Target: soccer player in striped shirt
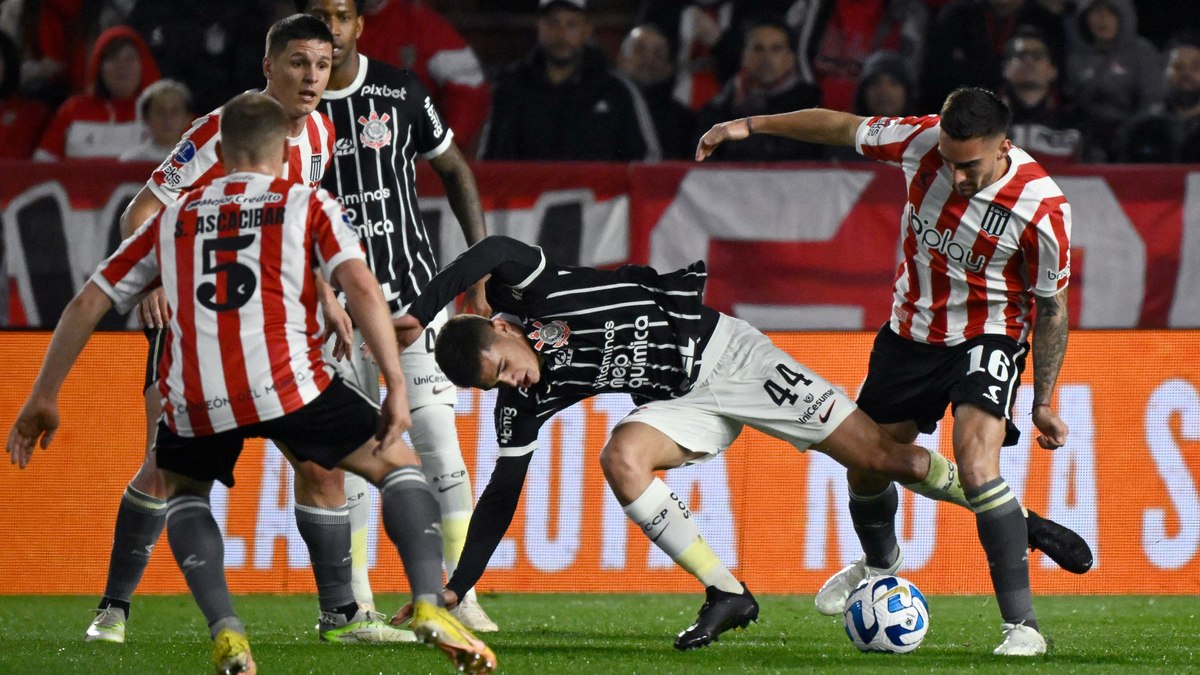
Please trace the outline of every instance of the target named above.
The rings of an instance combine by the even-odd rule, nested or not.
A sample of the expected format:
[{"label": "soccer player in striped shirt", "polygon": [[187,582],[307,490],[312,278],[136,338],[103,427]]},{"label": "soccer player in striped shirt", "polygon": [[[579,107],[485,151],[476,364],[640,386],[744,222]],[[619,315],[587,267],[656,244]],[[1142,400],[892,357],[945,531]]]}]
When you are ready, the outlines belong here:
[{"label": "soccer player in striped shirt", "polygon": [[[141,304],[140,311],[150,343],[144,388],[148,446],[143,464],[127,488],[119,505],[105,591],[85,639],[122,643],[132,597],[165,523],[165,488],[157,469],[153,443],[160,414],[160,393],[153,388],[166,339],[167,306],[161,292],[154,292]],[[280,102],[289,117],[288,152],[281,176],[292,182],[311,187],[318,184],[333,156],[334,126],[316,108],[328,81],[332,63],[332,37],[325,24],[307,15],[293,15],[276,22],[268,32],[263,65],[267,83],[264,93]],[[196,120],[173,152],[162,164],[122,214],[122,230],[126,237],[163,207],[175,201],[185,190],[201,187],[226,174],[218,153],[222,108]],[[296,518],[310,524],[299,528],[308,545],[323,546],[328,539],[321,531],[341,527],[341,516],[330,515],[345,503],[341,471],[329,471],[313,463],[304,463],[295,474]],[[397,641],[414,639],[412,635],[393,629],[364,601],[366,621],[356,621],[354,629],[321,625],[320,636],[327,641]],[[319,283],[327,328],[338,327],[349,341],[349,321],[327,285]],[[370,585],[356,579],[356,588]]]},{"label": "soccer player in striped shirt", "polygon": [[[436,644],[463,671],[483,674],[494,669],[496,656],[443,608],[438,506],[414,453],[401,438],[410,423],[405,384],[388,308],[344,211],[327,192],[282,179],[289,119],[281,103],[260,93],[246,93],[232,99],[224,108],[220,124],[227,174],[169,204],[141,226],[98,270],[64,312],[31,393],[9,436],[8,447],[14,462],[26,467],[36,444],[47,447],[58,425],[57,394],[100,318],[113,307],[126,313],[149,291],[161,285],[168,307],[169,330],[158,388],[165,404],[156,439],[157,461],[167,487],[168,535],[172,552],[209,626],[217,673],[256,673],[243,622],[234,612],[225,577],[222,536],[210,508],[209,495],[214,479],[233,486],[233,471],[245,438],[272,438],[296,470],[308,463],[357,472],[380,488],[384,526],[403,561],[417,609],[411,628],[425,641]],[[324,360],[314,269],[342,289],[389,388],[381,409],[339,377]],[[328,557],[312,556],[323,623],[346,623],[360,613],[350,583],[348,516],[342,511],[341,539]]]},{"label": "soccer player in striped shirt", "polygon": [[[818,108],[718,123],[700,139],[695,158],[702,161],[721,143],[764,133],[815,143],[854,146],[862,155],[902,168],[909,197],[901,219],[903,256],[894,284],[892,316],[876,337],[858,405],[899,442],[914,441],[919,433],[931,433],[950,404],[954,420],[953,447],[986,557],[1003,621],[1004,641],[994,650],[997,655],[1034,656],[1047,651],[1032,605],[1026,544],[1042,549],[1064,568],[1080,574],[1092,566],[1091,550],[1080,536],[1024,510],[1000,474],[1000,447],[1017,443],[1019,433],[1011,420],[1013,403],[1033,332],[1034,401],[1031,412],[1042,448],[1055,449],[1066,443],[1068,428],[1052,407],[1053,394],[1068,340],[1067,288],[1070,271],[1071,208],[1060,189],[1037,162],[1006,138],[1012,114],[1001,100],[986,90],[965,87],[949,94],[939,115],[900,118],[862,117]],[[866,556],[830,579],[816,596],[820,612],[839,615],[851,588],[866,575],[896,572],[902,561],[893,526],[897,502],[891,482],[850,467],[850,511]]]},{"label": "soccer player in striped shirt", "polygon": [[[334,37],[333,67],[320,109],[333,121],[338,139],[334,160],[322,183],[344,206],[366,249],[368,261],[395,315],[399,316],[438,270],[433,240],[422,218],[416,186],[416,165],[419,158],[427,160],[445,187],[447,198],[469,246],[486,236],[484,215],[473,173],[425,88],[415,75],[359,54],[356,41],[365,24],[354,0],[308,0],[307,11],[327,23]],[[410,436],[442,510],[443,552],[448,575],[453,575],[463,543],[473,504],[473,491],[456,432],[454,405],[458,394],[434,362],[432,339],[449,314],[443,311],[429,329],[429,335],[402,353],[413,422]],[[357,598],[362,602],[372,599],[367,579],[366,508],[352,508],[355,531],[353,546]],[[379,374],[357,349],[338,363],[341,374],[371,396],[379,397]],[[498,630],[471,592],[454,610],[456,618],[478,633]],[[352,504],[367,497],[367,483],[348,474],[345,493]],[[487,312],[481,285],[468,294],[469,311]]]},{"label": "soccer player in striped shirt", "polygon": [[[435,349],[437,361],[454,384],[487,389],[500,386],[495,409],[499,459],[473,514],[460,565],[444,591],[449,607],[477,582],[512,519],[542,424],[557,412],[599,393],[628,393],[638,407],[617,424],[599,457],[602,470],[624,512],[658,548],[705,585],[707,598],[695,622],[676,637],[676,649],[704,648],[726,631],[758,619],[758,603],[704,541],[687,506],[654,472],[710,459],[730,446],[746,424],[801,449],[816,448],[844,465],[883,474],[929,496],[966,505],[955,467],[939,454],[887,437],[845,394],[777,347],[750,325],[701,304],[706,277],[703,261],[668,275],[633,264],[612,271],[552,264],[539,249],[506,237],[491,236],[471,248],[439,273],[396,325],[402,347],[419,338],[440,307],[468,286],[489,275],[486,286],[489,304],[501,313],[492,319],[463,315],[451,319],[439,334]],[[392,621],[404,620],[405,608]]]}]

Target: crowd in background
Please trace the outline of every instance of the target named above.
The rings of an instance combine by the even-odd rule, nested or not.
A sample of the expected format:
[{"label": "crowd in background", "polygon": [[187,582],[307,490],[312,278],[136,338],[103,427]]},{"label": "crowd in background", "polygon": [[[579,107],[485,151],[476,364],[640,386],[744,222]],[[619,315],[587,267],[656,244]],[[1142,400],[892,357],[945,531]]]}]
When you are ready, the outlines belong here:
[{"label": "crowd in background", "polygon": [[[1044,162],[1200,162],[1200,2],[1190,0],[517,0],[501,2],[357,0],[368,25],[357,47],[364,54],[413,71],[433,94],[462,146],[483,159],[637,161],[691,158],[698,137],[716,121],[818,106],[868,115],[898,116],[936,113],[949,90],[966,84],[999,92],[1014,109],[1013,142]],[[237,93],[262,86],[261,51],[267,26],[297,9],[292,0],[0,0],[0,158],[95,158],[152,161],[164,159],[195,116],[212,110]],[[719,148],[717,159],[728,161],[856,160],[853,150],[823,148],[776,137],[758,137]],[[484,61],[454,23],[475,28],[491,18],[501,25],[534,24],[533,45],[526,29],[491,38],[485,53],[528,52],[512,61]],[[598,28],[618,40],[599,40]]]}]

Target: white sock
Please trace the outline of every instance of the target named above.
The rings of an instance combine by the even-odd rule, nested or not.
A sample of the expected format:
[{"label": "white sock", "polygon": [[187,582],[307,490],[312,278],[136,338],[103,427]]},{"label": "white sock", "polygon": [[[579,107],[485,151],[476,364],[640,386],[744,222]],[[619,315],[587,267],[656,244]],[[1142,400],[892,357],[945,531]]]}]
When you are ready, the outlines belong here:
[{"label": "white sock", "polygon": [[648,538],[674,561],[698,579],[705,587],[713,586],[730,593],[742,593],[742,585],[721,562],[709,545],[704,541],[686,504],[660,479],[656,477],[639,497],[623,508],[626,515],[641,528]]},{"label": "white sock", "polygon": [[470,479],[461,452],[455,426],[456,421],[453,406],[434,404],[412,411],[412,425],[409,432],[415,450],[420,458],[422,470],[440,507],[443,544],[443,555],[447,578],[452,577],[461,556],[473,507],[473,496]]},{"label": "white sock", "polygon": [[363,478],[350,472],[345,472],[344,486],[350,518],[352,569],[351,585],[356,602],[363,608],[369,610],[375,609],[368,573],[367,546],[367,530],[370,512],[369,483]]}]

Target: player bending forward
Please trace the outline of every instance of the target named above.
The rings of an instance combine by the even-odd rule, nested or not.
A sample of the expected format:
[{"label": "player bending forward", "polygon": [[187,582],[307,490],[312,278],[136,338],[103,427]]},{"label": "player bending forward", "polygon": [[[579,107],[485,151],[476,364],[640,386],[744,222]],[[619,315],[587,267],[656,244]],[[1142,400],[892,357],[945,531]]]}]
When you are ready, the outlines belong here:
[{"label": "player bending forward", "polygon": [[[164,413],[158,425],[156,455],[167,486],[167,532],[172,552],[209,626],[217,673],[256,673],[243,622],[234,612],[225,576],[223,542],[208,499],[213,480],[233,486],[233,469],[246,437],[271,438],[294,466],[307,462],[358,473],[380,489],[384,527],[403,561],[416,608],[411,630],[446,653],[460,670],[483,674],[495,668],[495,655],[445,610],[440,590],[442,564],[437,505],[413,452],[400,438],[410,423],[403,375],[385,301],[342,209],[327,192],[281,180],[288,123],[283,107],[271,97],[250,93],[233,98],[225,107],[220,124],[227,175],[165,207],[138,229],[98,270],[66,310],[54,334],[37,380],[10,434],[7,449],[22,468],[29,462],[36,442],[47,448],[58,425],[57,395],[64,380],[101,317],[114,306],[126,312],[161,282],[169,309],[169,329],[160,388]],[[319,266],[324,277],[340,286],[389,387],[381,411],[343,382],[322,359],[313,268]],[[344,527],[331,547],[338,555],[312,561],[322,613],[343,622],[360,613],[350,585],[350,532]],[[207,406],[213,400],[229,401],[228,406]]]},{"label": "player bending forward", "polygon": [[[602,470],[625,513],[657,547],[706,586],[706,599],[695,622],[676,636],[675,647],[682,650],[704,647],[726,631],[756,620],[760,608],[748,589],[732,575],[701,536],[687,506],[654,472],[704,461],[729,448],[746,424],[801,449],[817,448],[845,466],[900,482],[921,494],[966,506],[956,468],[938,453],[888,438],[846,395],[774,345],[753,326],[701,304],[706,275],[703,262],[666,275],[644,266],[626,266],[614,271],[556,265],[546,260],[541,250],[506,237],[492,236],[473,246],[436,276],[396,325],[400,345],[410,344],[447,301],[476,281],[491,274],[486,286],[488,303],[501,313],[493,319],[463,315],[450,320],[436,339],[435,354],[438,364],[455,385],[488,389],[501,385],[494,414],[500,451],[495,470],[475,509],[460,564],[444,593],[449,607],[475,585],[512,520],[541,425],[557,412],[598,393],[629,393],[638,407],[617,424],[600,455]],[[406,607],[392,621],[404,620]]]}]

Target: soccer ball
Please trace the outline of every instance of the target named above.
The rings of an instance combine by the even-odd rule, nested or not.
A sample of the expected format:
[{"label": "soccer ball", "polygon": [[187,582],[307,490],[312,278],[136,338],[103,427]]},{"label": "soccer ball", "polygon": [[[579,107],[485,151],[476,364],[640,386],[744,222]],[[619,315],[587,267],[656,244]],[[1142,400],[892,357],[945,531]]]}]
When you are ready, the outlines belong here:
[{"label": "soccer ball", "polygon": [[843,614],[846,633],[852,642],[862,651],[879,651],[895,653],[905,653],[913,651],[919,647],[925,636],[929,625],[928,603],[917,587],[905,579],[894,576],[877,576],[865,580],[858,585],[848,598]]}]

